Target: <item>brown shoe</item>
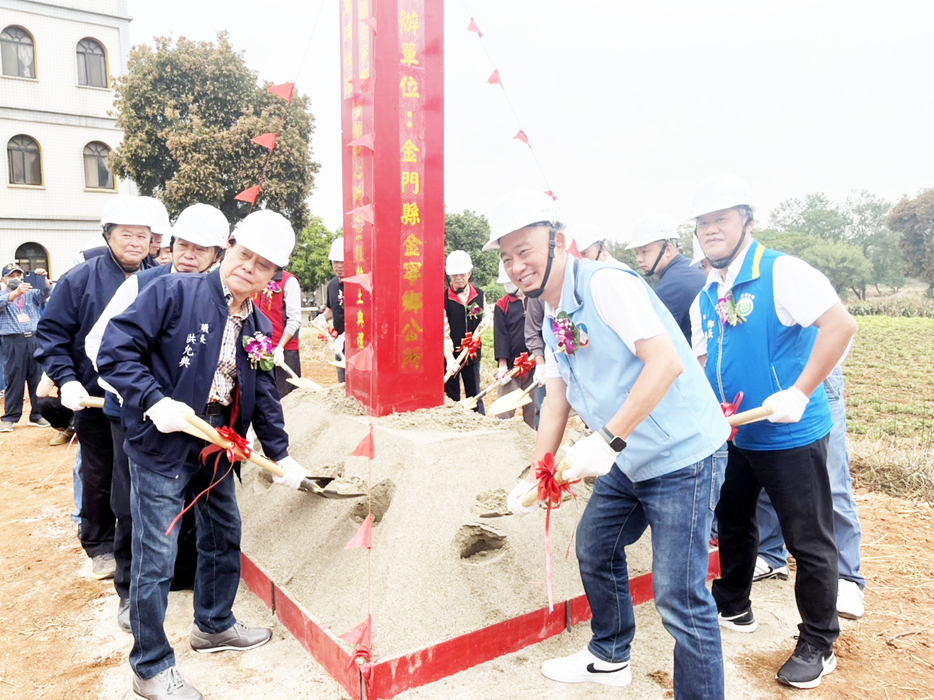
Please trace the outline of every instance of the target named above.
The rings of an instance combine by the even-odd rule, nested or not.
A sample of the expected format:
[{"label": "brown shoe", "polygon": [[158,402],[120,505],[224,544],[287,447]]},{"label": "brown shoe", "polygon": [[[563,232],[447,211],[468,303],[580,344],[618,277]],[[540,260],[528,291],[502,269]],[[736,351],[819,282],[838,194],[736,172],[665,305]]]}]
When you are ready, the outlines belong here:
[{"label": "brown shoe", "polygon": [[70,429],[65,429],[57,432],[51,439],[49,443],[50,446],[58,446],[66,444],[71,440],[74,435],[74,430]]}]

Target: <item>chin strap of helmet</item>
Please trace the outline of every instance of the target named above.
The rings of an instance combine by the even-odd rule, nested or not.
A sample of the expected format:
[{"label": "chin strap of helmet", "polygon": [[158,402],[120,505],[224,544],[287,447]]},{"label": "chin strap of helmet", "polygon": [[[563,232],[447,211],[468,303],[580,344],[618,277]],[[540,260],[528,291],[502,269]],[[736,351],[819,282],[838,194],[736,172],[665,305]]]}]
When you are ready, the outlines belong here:
[{"label": "chin strap of helmet", "polygon": [[556,247],[556,236],[557,230],[553,224],[549,223],[550,230],[549,233],[549,251],[548,260],[542,283],[538,289],[525,294],[530,298],[539,298],[544,291],[551,271]]},{"label": "chin strap of helmet", "polygon": [[662,258],[667,250],[668,244],[668,240],[663,240],[662,245],[658,254],[650,270],[648,270],[645,274],[646,277],[650,277],[654,275],[657,267]]},{"label": "chin strap of helmet", "polygon": [[[730,254],[726,257],[715,260],[708,260],[711,266],[716,269],[724,269],[732,262],[741,248],[744,242],[748,225],[751,221],[751,217],[747,215],[744,220],[742,232],[740,239]],[[695,229],[695,236],[696,234],[696,227]]]}]

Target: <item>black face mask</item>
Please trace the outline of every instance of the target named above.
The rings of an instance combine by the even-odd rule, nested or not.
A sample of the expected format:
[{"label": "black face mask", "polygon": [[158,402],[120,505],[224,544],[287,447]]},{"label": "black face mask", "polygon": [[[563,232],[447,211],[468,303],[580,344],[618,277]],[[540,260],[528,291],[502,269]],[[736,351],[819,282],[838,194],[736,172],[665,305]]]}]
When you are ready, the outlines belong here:
[{"label": "black face mask", "polygon": [[20,278],[12,278],[7,280],[7,285],[10,290],[16,290],[20,285],[22,281]]}]

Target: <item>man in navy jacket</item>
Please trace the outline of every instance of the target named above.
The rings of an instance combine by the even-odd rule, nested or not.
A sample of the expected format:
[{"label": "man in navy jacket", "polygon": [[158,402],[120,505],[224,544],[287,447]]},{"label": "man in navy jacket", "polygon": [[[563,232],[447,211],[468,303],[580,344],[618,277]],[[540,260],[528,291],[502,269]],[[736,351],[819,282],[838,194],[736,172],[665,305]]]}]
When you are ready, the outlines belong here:
[{"label": "man in navy jacket", "polygon": [[204,275],[167,275],[150,283],[124,313],[112,318],[98,354],[100,374],[123,398],[126,450],[130,463],[133,532],[130,595],[130,619],[135,642],[129,658],[134,672],[133,689],[138,698],[196,700],[203,696],[178,675],[173,651],[163,629],[168,594],[177,547],[177,528],[166,534],[183,507],[185,487],[211,493],[196,502],[198,561],[194,593],[195,620],[189,642],[199,652],[253,649],[271,639],[270,629],[244,626],[231,613],[240,575],[240,523],[231,466],[222,453],[201,462],[202,442],[182,432],[189,426],[186,415],[199,415],[214,426],[230,426],[242,436],[252,423],[267,455],[287,471],[273,480],[297,489],[306,473],[288,454],[288,441],[273,372],[259,368],[272,358],[271,323],[253,307],[250,296],[263,289],[279,267],[286,265],[294,244],[294,232],[284,216],[265,210],[250,214],[236,229],[218,270]]},{"label": "man in navy jacket", "polygon": [[100,409],[85,409],[82,401],[90,396],[103,397],[95,368],[85,353],[85,337],[124,280],[138,269],[149,252],[151,209],[135,197],[117,195],[104,204],[101,220],[107,252],[73,268],[60,278],[37,328],[37,348],[35,355],[45,372],[59,388],[62,405],[75,412],[75,427],[82,455],[81,478],[83,483],[80,528],[81,544],[92,561],[92,574],[97,578],[108,578],[114,575],[115,563],[113,554],[115,522],[110,503],[113,462],[113,446],[109,422]]}]

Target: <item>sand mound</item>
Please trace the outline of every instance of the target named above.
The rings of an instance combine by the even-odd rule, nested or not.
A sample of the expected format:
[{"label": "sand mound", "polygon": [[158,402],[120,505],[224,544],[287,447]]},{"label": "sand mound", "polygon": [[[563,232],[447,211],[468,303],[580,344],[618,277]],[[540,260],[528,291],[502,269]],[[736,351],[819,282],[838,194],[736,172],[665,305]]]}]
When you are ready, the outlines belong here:
[{"label": "sand mound", "polygon": [[[293,391],[283,402],[292,455],[315,475],[337,477],[334,485],[342,489],[371,485],[371,506],[374,518],[370,579],[374,654],[382,659],[417,649],[547,606],[544,566],[544,513],[525,517],[478,518],[482,512],[505,512],[506,496],[528,464],[536,435],[520,420],[499,421],[452,405],[377,418],[368,417],[354,399],[344,397],[342,386],[323,392]],[[265,475],[246,465],[239,495],[243,521],[243,551],[313,616],[339,636],[361,622],[368,615],[366,549],[344,549],[368,511],[367,499],[327,500],[272,485]],[[580,498],[566,501],[552,516],[551,542],[555,602],[583,594],[573,549],[565,556],[591,489],[582,484],[575,487]],[[647,538],[628,551],[631,577],[651,568]],[[375,460],[347,456],[367,433],[371,421],[374,427]]]}]

